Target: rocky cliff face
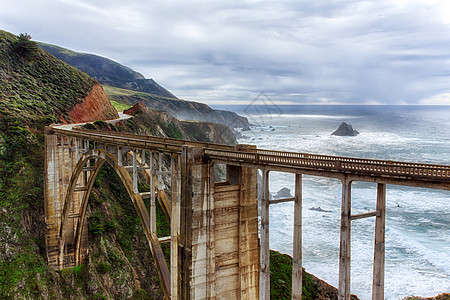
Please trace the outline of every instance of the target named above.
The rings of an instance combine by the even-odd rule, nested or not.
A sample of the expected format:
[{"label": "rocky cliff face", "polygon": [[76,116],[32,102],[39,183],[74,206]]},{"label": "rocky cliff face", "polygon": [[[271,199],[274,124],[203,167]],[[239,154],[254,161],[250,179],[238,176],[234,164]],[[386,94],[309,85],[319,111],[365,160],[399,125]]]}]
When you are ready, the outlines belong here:
[{"label": "rocky cliff face", "polygon": [[148,108],[141,103],[137,103],[131,108],[125,111],[126,114],[134,115],[134,118],[121,121],[116,124],[117,129],[121,131],[126,131],[140,134],[181,139],[181,138],[196,141],[218,143],[232,145],[236,144],[236,139],[230,128],[222,124],[208,122],[192,121],[181,121],[164,111],[160,111]]},{"label": "rocky cliff face", "polygon": [[106,58],[90,54],[80,53],[53,45],[40,43],[38,46],[58,58],[86,73],[104,85],[134,91],[134,93],[124,95],[123,93],[115,94],[108,94],[110,99],[133,105],[139,102],[144,102],[148,107],[160,110],[164,110],[180,120],[190,120],[211,122],[223,124],[231,128],[246,128],[250,125],[247,119],[232,112],[212,109],[207,105],[199,102],[180,100],[165,88],[161,86],[153,79],[147,79],[141,74],[125,66]]},{"label": "rocky cliff face", "polygon": [[82,102],[77,104],[69,111],[68,116],[68,120],[70,123],[74,123],[91,122],[99,120],[107,120],[114,119],[119,117],[117,112],[111,104],[102,87],[100,84],[95,84],[89,94],[84,98]]}]

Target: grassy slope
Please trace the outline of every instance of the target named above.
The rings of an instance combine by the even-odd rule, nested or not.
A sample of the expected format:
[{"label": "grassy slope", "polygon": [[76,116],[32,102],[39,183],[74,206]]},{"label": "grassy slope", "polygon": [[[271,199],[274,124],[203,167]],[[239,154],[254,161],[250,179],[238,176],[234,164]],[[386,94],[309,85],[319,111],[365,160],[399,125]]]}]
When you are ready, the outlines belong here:
[{"label": "grassy slope", "polygon": [[0,126],[8,127],[19,120],[22,125],[36,126],[58,121],[60,116],[65,116],[70,109],[89,93],[95,81],[80,71],[55,58],[39,48],[32,58],[20,57],[12,50],[18,37],[0,30]]}]

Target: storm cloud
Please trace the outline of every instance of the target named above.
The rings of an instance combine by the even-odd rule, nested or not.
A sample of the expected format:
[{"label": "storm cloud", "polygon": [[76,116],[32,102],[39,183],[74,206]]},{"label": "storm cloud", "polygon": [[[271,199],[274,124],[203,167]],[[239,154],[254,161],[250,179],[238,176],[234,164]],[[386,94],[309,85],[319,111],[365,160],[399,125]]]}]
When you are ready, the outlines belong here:
[{"label": "storm cloud", "polygon": [[359,1],[355,0],[277,1],[164,1],[132,0],[128,1],[42,0],[0,0],[0,28],[15,34],[27,32],[36,40],[57,45],[78,51],[92,53],[107,57],[132,68],[155,80],[181,98],[200,101],[210,104],[248,104],[262,91],[278,104],[450,104],[450,18],[450,2],[443,0]]}]

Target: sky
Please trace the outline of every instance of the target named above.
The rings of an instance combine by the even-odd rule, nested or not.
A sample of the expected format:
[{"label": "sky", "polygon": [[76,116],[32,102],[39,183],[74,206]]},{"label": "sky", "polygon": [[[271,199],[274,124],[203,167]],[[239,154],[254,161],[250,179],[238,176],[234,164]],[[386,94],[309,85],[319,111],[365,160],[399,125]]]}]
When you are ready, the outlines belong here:
[{"label": "sky", "polygon": [[346,0],[325,0],[223,1],[201,0],[184,1],[120,0],[0,0],[0,29],[16,34],[28,32],[34,40],[57,45],[77,51],[96,54],[112,59],[141,73],[147,78],[152,78],[180,98],[211,104],[249,104],[263,94],[276,104],[433,104],[450,105],[450,6],[449,0],[380,0],[368,1]]}]

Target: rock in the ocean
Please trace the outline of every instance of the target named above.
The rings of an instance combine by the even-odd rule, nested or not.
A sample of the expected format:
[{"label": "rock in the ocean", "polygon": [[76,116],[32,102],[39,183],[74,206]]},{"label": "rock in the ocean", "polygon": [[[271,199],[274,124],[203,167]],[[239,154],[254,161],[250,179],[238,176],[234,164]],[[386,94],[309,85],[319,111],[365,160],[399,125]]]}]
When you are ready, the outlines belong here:
[{"label": "rock in the ocean", "polygon": [[332,135],[343,136],[355,136],[359,134],[359,132],[353,129],[351,125],[345,122],[343,122],[336,131],[333,132]]},{"label": "rock in the ocean", "polygon": [[277,198],[287,198],[292,197],[292,196],[289,189],[284,187],[285,188],[280,189],[277,193]]},{"label": "rock in the ocean", "polygon": [[312,207],[308,210],[323,212],[330,212],[332,211],[322,209],[319,205],[318,207]]}]

